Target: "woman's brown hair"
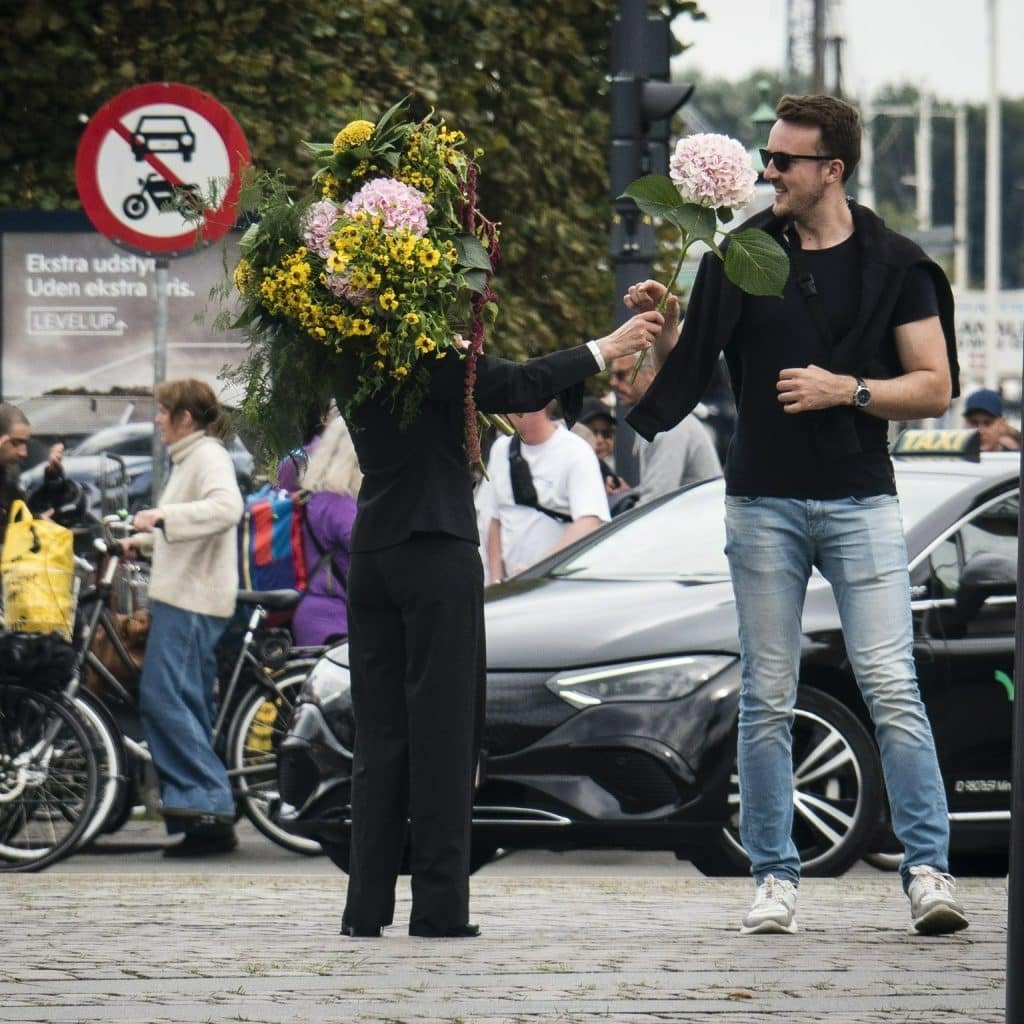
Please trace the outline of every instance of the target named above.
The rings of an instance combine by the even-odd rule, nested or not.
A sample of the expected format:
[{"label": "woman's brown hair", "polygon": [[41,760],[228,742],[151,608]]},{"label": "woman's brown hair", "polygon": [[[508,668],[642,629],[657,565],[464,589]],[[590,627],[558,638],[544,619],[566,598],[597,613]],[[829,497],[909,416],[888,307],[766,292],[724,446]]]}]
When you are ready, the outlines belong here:
[{"label": "woman's brown hair", "polygon": [[225,426],[224,417],[215,393],[209,385],[202,381],[192,378],[188,379],[165,381],[156,386],[154,393],[156,401],[166,409],[172,422],[177,422],[185,412],[189,413],[196,428],[212,436],[222,436]]}]

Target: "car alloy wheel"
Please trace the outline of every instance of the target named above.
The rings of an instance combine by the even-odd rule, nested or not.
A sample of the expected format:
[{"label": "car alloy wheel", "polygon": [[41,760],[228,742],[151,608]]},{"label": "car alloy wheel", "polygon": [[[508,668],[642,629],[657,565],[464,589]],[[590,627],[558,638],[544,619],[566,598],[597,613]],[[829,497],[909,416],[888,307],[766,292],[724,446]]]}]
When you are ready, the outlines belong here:
[{"label": "car alloy wheel", "polygon": [[[794,813],[793,836],[800,856],[803,875],[825,877],[842,874],[866,853],[883,808],[882,772],[875,744],[861,721],[836,699],[811,687],[802,687],[798,696],[793,729],[794,787]],[[736,769],[730,777],[730,815],[717,843],[689,859],[707,875],[748,875],[751,866],[739,839],[740,796]]]}]

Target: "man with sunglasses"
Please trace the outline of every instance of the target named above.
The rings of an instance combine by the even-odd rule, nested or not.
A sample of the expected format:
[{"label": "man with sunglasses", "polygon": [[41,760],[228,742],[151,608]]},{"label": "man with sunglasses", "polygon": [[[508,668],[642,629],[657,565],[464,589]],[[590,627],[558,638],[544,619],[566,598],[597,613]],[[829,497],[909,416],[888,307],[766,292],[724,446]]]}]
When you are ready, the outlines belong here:
[{"label": "man with sunglasses", "polygon": [[[725,278],[718,258],[704,256],[681,330],[678,301],[670,297],[654,357],[660,373],[629,419],[645,438],[672,427],[698,403],[721,351],[725,353],[738,408],[737,427],[725,467],[727,552],[736,598],[742,666],[738,750],[742,839],[758,889],[741,933],[793,933],[801,861],[792,839],[793,803],[791,733],[801,646],[801,614],[810,573],[817,567],[834,588],[850,664],[874,722],[896,834],[905,850],[901,873],[915,931],[931,935],[967,927],[948,868],[948,816],[931,729],[918,691],[914,661],[907,555],[887,442],[887,421],[938,416],[958,391],[952,295],[944,274],[915,244],[888,229],[873,212],[846,198],[845,187],[859,160],[861,127],[856,109],[830,96],[782,97],[765,151],[764,179],[775,188],[774,205],[746,223],[771,233],[790,253],[790,274],[781,298],[745,295]],[[655,281],[631,287],[625,303],[636,311],[652,307],[665,292]]]}]

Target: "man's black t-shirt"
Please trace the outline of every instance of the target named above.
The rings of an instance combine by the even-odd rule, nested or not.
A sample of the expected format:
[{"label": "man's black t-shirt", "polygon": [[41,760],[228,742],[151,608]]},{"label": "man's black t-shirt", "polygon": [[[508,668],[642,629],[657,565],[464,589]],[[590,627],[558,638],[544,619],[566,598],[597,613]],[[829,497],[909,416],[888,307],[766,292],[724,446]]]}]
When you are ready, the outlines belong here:
[{"label": "man's black t-shirt", "polygon": [[[821,418],[836,414],[829,410],[789,414],[778,400],[777,384],[780,370],[813,365],[830,369],[832,347],[854,327],[860,303],[861,273],[857,240],[854,236],[831,249],[796,252],[782,298],[744,295],[741,321],[726,354],[732,373],[739,376],[738,420],[725,471],[728,494],[823,499],[896,493],[887,446],[887,422],[861,410],[852,415],[862,451],[838,458],[825,454],[815,437]],[[889,328],[939,314],[935,286],[925,268],[911,267]],[[811,273],[831,336],[826,339],[799,286],[799,278]],[[884,370],[878,377],[896,376],[902,373],[891,332],[876,360]]]}]

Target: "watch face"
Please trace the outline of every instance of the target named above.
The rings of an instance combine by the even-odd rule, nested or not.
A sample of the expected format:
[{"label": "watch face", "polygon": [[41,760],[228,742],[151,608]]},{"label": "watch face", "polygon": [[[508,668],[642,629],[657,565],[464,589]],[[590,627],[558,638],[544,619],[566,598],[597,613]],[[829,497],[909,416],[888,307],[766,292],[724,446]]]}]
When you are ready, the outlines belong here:
[{"label": "watch face", "polygon": [[870,391],[866,385],[860,385],[856,390],[854,398],[855,404],[859,407],[865,407],[870,401],[871,396]]}]

